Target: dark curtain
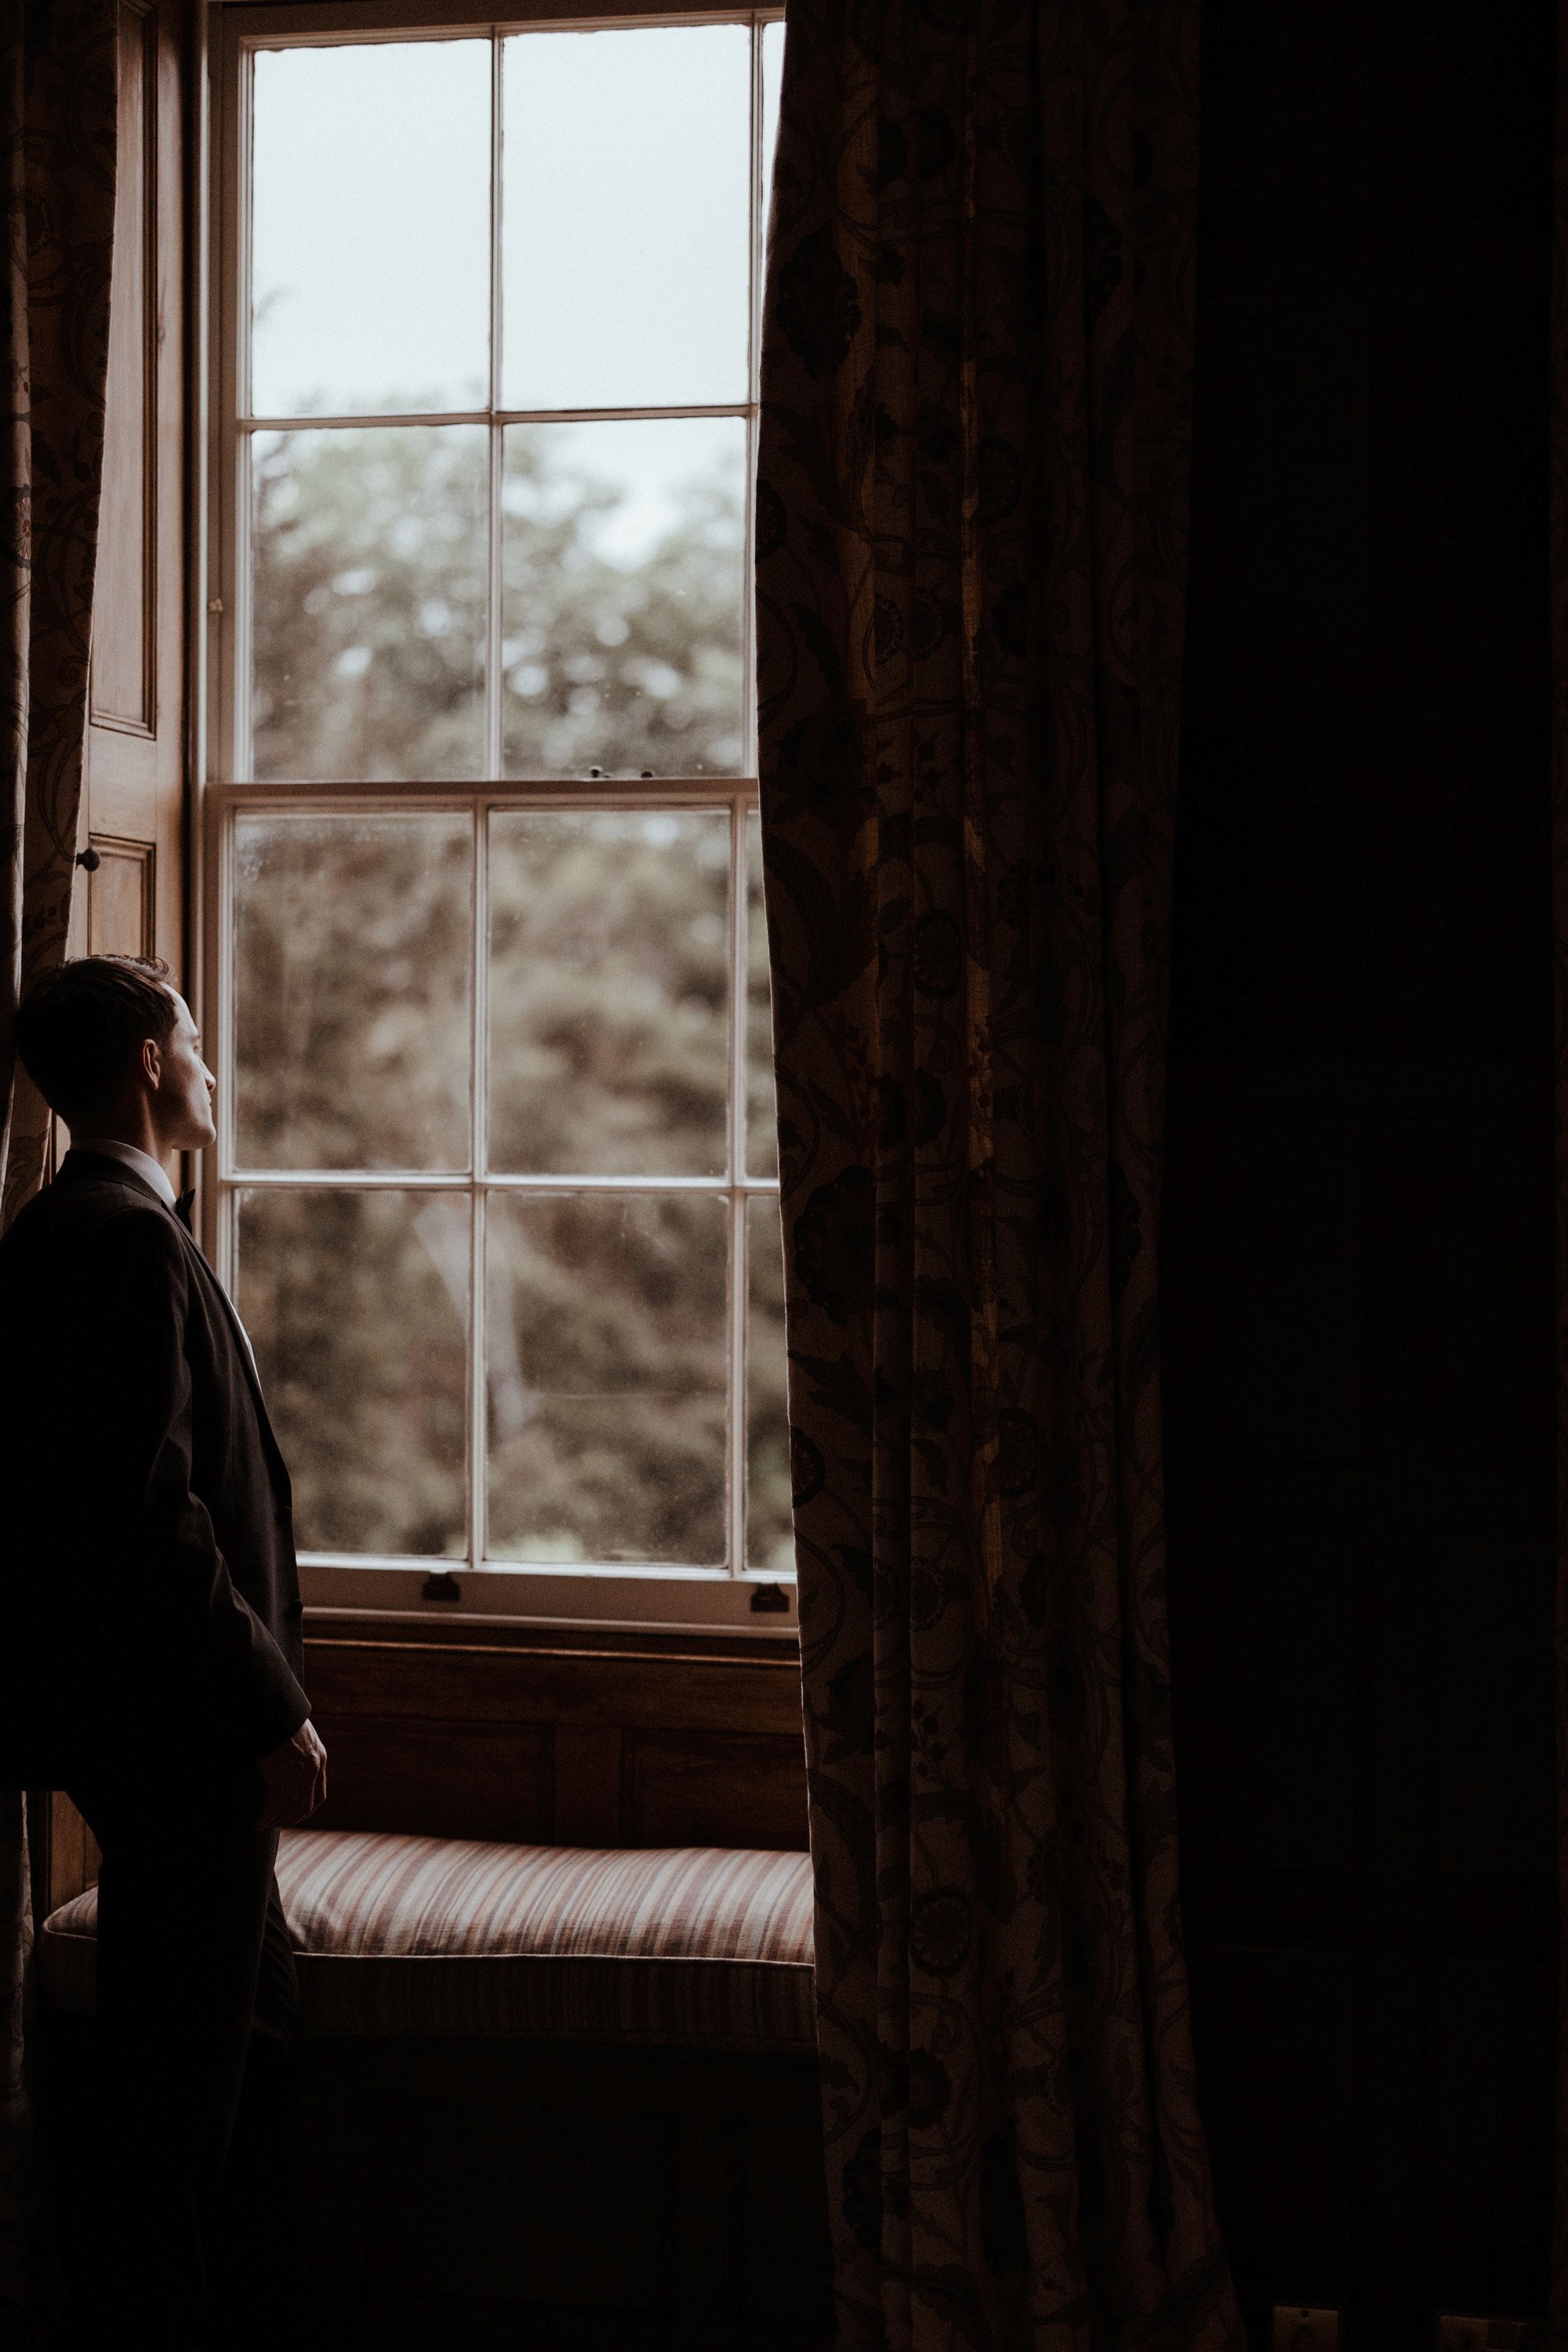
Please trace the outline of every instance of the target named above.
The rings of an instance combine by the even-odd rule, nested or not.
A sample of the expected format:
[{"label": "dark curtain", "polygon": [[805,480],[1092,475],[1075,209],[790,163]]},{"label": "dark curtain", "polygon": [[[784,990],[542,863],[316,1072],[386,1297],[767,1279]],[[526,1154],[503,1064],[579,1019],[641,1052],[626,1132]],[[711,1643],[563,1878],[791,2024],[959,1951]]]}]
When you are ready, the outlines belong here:
[{"label": "dark curtain", "polygon": [[898,2349],[1240,2342],[1195,2093],[1179,1910],[1164,1580],[1157,1282],[1170,898],[1187,528],[1197,144],[1198,10],[1192,0],[791,0],[764,320],[757,567],[763,830],[775,1026],[794,1461],[826,2136],[843,2343]]},{"label": "dark curtain", "polygon": [[[5,243],[0,276],[0,364],[5,439],[0,457],[0,752],[5,778],[0,862],[0,1223],[7,1221],[41,1179],[48,1121],[37,1097],[16,1079],[12,1037],[17,992],[33,973],[65,952],[86,732],[89,632],[102,451],[117,139],[117,11],[112,0],[10,0],[0,7],[0,164]],[[20,1794],[0,1790],[0,2308],[28,2300],[28,2190],[26,2029],[29,1914],[25,1812]]]}]

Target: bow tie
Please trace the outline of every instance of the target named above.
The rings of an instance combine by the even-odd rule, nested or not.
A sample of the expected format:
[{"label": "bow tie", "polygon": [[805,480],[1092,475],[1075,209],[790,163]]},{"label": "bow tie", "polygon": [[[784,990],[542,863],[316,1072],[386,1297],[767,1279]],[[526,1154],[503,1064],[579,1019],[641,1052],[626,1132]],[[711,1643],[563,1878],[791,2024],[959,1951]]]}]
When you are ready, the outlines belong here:
[{"label": "bow tie", "polygon": [[188,1232],[193,1231],[193,1208],[195,1195],[193,1188],[182,1192],[178,1195],[174,1205],[174,1213]]}]

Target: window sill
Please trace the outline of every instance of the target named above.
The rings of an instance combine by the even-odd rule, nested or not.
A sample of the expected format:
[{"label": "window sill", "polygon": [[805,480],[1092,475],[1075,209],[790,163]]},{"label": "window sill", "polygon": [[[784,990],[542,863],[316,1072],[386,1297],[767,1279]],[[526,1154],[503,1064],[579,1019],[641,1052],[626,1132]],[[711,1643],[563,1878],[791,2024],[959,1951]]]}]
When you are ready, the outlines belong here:
[{"label": "window sill", "polygon": [[[479,1569],[437,1559],[395,1564],[314,1558],[300,1562],[300,1589],[309,1613],[397,1618],[412,1622],[672,1633],[731,1637],[769,1635],[796,1639],[795,1580],[731,1577],[717,1572],[494,1566]],[[422,1589],[433,1574],[453,1579],[459,1597],[426,1600]],[[762,1591],[783,1593],[786,1609],[754,1610],[753,1596]]]}]

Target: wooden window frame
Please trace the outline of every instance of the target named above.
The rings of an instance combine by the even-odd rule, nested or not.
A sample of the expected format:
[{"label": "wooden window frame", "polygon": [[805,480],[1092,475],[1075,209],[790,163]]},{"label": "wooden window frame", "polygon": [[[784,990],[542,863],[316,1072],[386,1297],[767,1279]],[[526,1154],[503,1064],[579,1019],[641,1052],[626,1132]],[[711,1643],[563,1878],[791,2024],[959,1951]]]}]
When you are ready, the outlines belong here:
[{"label": "wooden window frame", "polygon": [[[248,628],[241,475],[246,440],[259,423],[243,415],[237,388],[246,379],[248,63],[259,48],[388,38],[483,37],[497,43],[505,32],[726,23],[756,28],[783,20],[783,5],[630,6],[515,5],[493,18],[435,0],[214,0],[204,58],[199,192],[198,435],[205,454],[195,534],[196,818],[194,829],[193,933],[199,1014],[219,1054],[220,1139],[199,1203],[204,1241],[226,1282],[235,1279],[235,1203],[242,1188],[300,1184],[301,1171],[239,1171],[233,1163],[232,823],[239,811],[463,810],[475,826],[473,1152],[467,1173],[305,1171],[306,1184],[445,1191],[470,1200],[468,1560],[306,1554],[301,1586],[312,1610],[419,1619],[457,1616],[477,1623],[695,1629],[711,1635],[793,1632],[794,1580],[745,1566],[745,1220],[750,1199],[777,1195],[777,1180],[750,1177],[744,1161],[746,828],[756,805],[754,695],[747,693],[742,776],[626,783],[497,780],[495,646],[490,647],[487,775],[465,785],[256,783],[242,772],[248,726],[239,671]],[[483,1220],[489,1193],[529,1189],[717,1192],[730,1203],[727,1567],[717,1570],[596,1566],[538,1568],[482,1560],[484,1367]],[[481,1149],[485,827],[495,808],[636,805],[725,810],[731,838],[729,1162],[723,1178],[555,1183],[485,1172]],[[753,474],[758,406],[762,42],[752,40],[752,274],[747,401],[654,414],[744,416]],[[518,416],[500,407],[494,341],[489,404],[449,421],[482,421],[495,436]],[[499,466],[492,464],[490,639],[499,630],[496,587]],[[743,603],[746,676],[755,679],[750,595]],[[750,580],[755,510],[748,499],[743,575]],[[426,1597],[424,1585],[456,1580],[458,1599]],[[437,421],[399,415],[387,425]]]}]

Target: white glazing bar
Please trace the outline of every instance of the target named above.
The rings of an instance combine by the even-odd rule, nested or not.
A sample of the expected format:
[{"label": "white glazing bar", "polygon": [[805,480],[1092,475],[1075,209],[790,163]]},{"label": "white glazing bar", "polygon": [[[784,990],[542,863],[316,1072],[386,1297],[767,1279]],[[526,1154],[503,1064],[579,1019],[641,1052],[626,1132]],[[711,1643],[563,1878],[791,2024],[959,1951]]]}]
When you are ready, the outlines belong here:
[{"label": "white glazing bar", "polygon": [[658,1195],[687,1194],[726,1194],[731,1188],[731,1180],[726,1176],[637,1174],[634,1175],[567,1173],[537,1174],[533,1173],[490,1172],[481,1179],[486,1188],[496,1192],[511,1191],[549,1194],[595,1192]]},{"label": "white glazing bar", "polygon": [[249,1188],[374,1191],[397,1190],[466,1192],[471,1188],[471,1178],[464,1171],[431,1171],[265,1169],[260,1171],[234,1166],[226,1170],[223,1181]]},{"label": "white glazing bar", "polygon": [[245,415],[235,420],[239,434],[329,429],[372,429],[422,425],[541,424],[575,424],[602,421],[645,421],[744,418],[750,412],[750,402],[721,404],[650,407],[583,407],[565,409],[505,410],[498,406],[456,411],[389,411],[281,415]]},{"label": "white glazing bar", "polygon": [[492,779],[500,773],[501,693],[502,467],[504,452],[502,428],[494,419],[499,401],[502,317],[501,245],[502,163],[504,132],[501,40],[491,37],[489,397],[491,420],[488,438],[488,554],[485,774]]},{"label": "white glazing bar", "polygon": [[783,7],[763,12],[719,6],[665,7],[651,0],[637,6],[563,12],[546,4],[503,16],[475,15],[466,0],[385,0],[379,7],[366,8],[361,0],[305,0],[305,5],[287,8],[277,0],[215,0],[218,8],[244,9],[245,39],[256,49],[279,49],[394,37],[403,42],[484,36],[493,29],[516,34],[707,26],[718,25],[747,26],[756,15],[764,22],[781,19]]},{"label": "white glazing bar", "polygon": [[220,1181],[250,1188],[315,1190],[408,1190],[466,1192],[471,1189],[500,1192],[513,1192],[548,1195],[587,1192],[655,1196],[692,1195],[727,1196],[732,1190],[750,1197],[777,1193],[777,1180],[770,1177],[691,1175],[489,1172],[476,1179],[464,1171],[246,1168],[226,1164]]},{"label": "white glazing bar", "polygon": [[217,1129],[216,1273],[231,1298],[237,1297],[237,1196],[226,1163],[232,1156],[235,1132],[235,993],[232,948],[235,935],[234,903],[234,822],[227,814],[221,820],[216,843],[216,925],[221,944],[217,962],[217,1003],[215,1009],[218,1055]]},{"label": "white glazing bar", "polygon": [[501,420],[508,423],[574,423],[601,421],[742,417],[748,413],[749,402],[679,405],[584,407],[567,409],[524,409],[499,411]]},{"label": "white glazing bar", "polygon": [[234,436],[230,424],[239,404],[235,383],[237,325],[233,308],[238,270],[237,215],[242,204],[244,184],[241,124],[248,73],[243,54],[234,56],[232,40],[221,33],[215,53],[222,58],[219,86],[214,93],[213,121],[217,144],[213,158],[213,190],[216,209],[212,243],[214,278],[210,289],[208,380],[212,408],[205,414],[209,542],[205,625],[209,632],[208,700],[201,714],[205,741],[205,773],[207,780],[233,775],[234,577],[233,551]]},{"label": "white glazing bar", "polygon": [[[210,526],[211,463],[205,431],[212,414],[210,360],[211,226],[213,218],[210,26],[204,17],[191,26],[193,168],[189,220],[191,269],[190,371],[188,391],[197,457],[189,473],[190,509],[186,523],[187,576],[181,597],[185,637],[182,745],[185,773],[194,787],[184,794],[179,827],[186,860],[185,911],[187,919],[186,995],[195,1018],[206,1035],[216,1036],[216,998],[207,961],[212,936],[208,902],[211,859],[201,787],[209,771],[206,724],[211,620],[206,607],[213,546]],[[210,1256],[216,1256],[218,1208],[216,1185],[197,1162],[192,1179],[197,1189],[195,1235]]]},{"label": "white glazing bar", "polygon": [[[251,450],[246,437],[225,432],[223,451],[224,500],[228,509],[227,551],[229,572],[226,593],[219,591],[229,608],[224,618],[228,651],[228,708],[224,773],[244,780],[253,775],[251,706],[251,629],[253,600],[251,572]],[[235,369],[231,396],[237,407],[249,407],[251,278],[253,205],[254,56],[242,50],[239,67],[233,217],[235,240],[231,289]]]},{"label": "white glazing bar", "polygon": [[754,404],[759,398],[763,248],[766,224],[763,215],[763,191],[765,163],[763,152],[763,20],[753,17],[751,37],[751,203],[748,398]]},{"label": "white glazing bar", "polygon": [[471,1569],[484,1559],[487,1499],[487,1385],[485,1372],[485,1254],[487,1243],[486,1197],[482,1189],[475,1185],[469,1194],[470,1223],[469,1354],[467,1459],[468,1475],[468,1564]]},{"label": "white glazing bar", "polygon": [[742,658],[745,685],[742,735],[742,766],[748,775],[756,772],[756,686],[754,587],[758,383],[760,361],[762,114],[763,110],[762,31],[754,18],[751,29],[751,113],[748,262],[748,341],[747,344],[746,482],[742,583]]},{"label": "white glazing bar", "polygon": [[[218,395],[213,445],[215,551],[208,580],[214,593],[208,614],[217,635],[216,729],[209,741],[209,775],[248,777],[248,698],[241,679],[248,670],[248,530],[242,516],[241,483],[248,481],[249,446],[231,431],[231,418],[248,403],[248,310],[253,76],[252,56],[243,46],[225,44],[233,72],[226,71],[218,114],[224,135],[219,178],[222,210],[218,247],[221,281],[213,308],[219,344],[211,375]],[[234,811],[216,805],[206,829],[213,856],[215,1003],[205,1009],[217,1040],[216,1195],[213,1234],[216,1271],[231,1297],[237,1297],[237,1196],[226,1176],[235,1137]]]},{"label": "white glazing bar", "polygon": [[488,970],[489,818],[482,804],[475,808],[471,1010],[471,1161],[470,1364],[468,1418],[469,1507],[469,1563],[483,1561],[486,1548],[488,1504],[487,1257],[488,1241],[488,1192],[480,1179],[488,1156],[489,1063]]},{"label": "white glazing bar", "polygon": [[255,52],[242,47],[237,61],[237,100],[235,151],[230,166],[235,175],[232,193],[235,241],[230,293],[233,307],[231,326],[233,374],[230,386],[235,415],[248,415],[251,404],[251,336],[252,239],[254,204],[254,132]]},{"label": "white glazing bar", "polygon": [[[730,1423],[731,1510],[731,1574],[743,1576],[749,1565],[748,1331],[749,1328],[748,1141],[750,1020],[748,823],[752,793],[737,794],[731,807],[731,1267]],[[763,38],[760,21],[753,16],[751,27],[748,338],[746,480],[742,584],[743,710],[743,767],[754,775],[757,760],[757,680],[754,581],[762,284],[763,85]]]},{"label": "white glazing bar", "polygon": [[747,961],[747,825],[750,798],[736,794],[731,809],[731,897],[730,992],[731,995],[730,1067],[729,1172],[732,1187],[743,1185],[748,1162],[746,1136],[748,1033]]},{"label": "white glazing bar", "polygon": [[729,1513],[728,1572],[734,1578],[744,1574],[747,1567],[748,1466],[746,1398],[747,1292],[747,1202],[743,1192],[732,1190],[729,1207],[730,1279],[729,1314],[728,1486]]},{"label": "white glazing bar", "polygon": [[[652,1583],[664,1579],[728,1584],[726,1570],[708,1564],[659,1560],[650,1562],[573,1560],[568,1567],[555,1561],[504,1559],[470,1561],[488,1576],[523,1579],[577,1577],[631,1579]],[[433,1569],[461,1570],[466,1562],[453,1555],[407,1555],[300,1550],[298,1558],[301,1567],[427,1573]]]},{"label": "white glazing bar", "polygon": [[754,804],[756,786],[749,777],[659,777],[650,780],[628,777],[487,780],[476,778],[464,784],[434,784],[421,779],[362,781],[293,779],[208,787],[209,793],[225,804],[268,810],[268,814],[310,815],[383,802],[430,812],[465,812],[478,797],[497,807],[599,807],[616,810],[646,810],[651,803],[724,808],[738,792]]},{"label": "white glazing bar", "polygon": [[747,1048],[746,933],[746,808],[738,794],[731,808],[731,959],[729,1171],[731,1179],[729,1225],[730,1250],[728,1427],[729,1570],[732,1576],[743,1574],[747,1562],[747,1463],[745,1401],[747,1310],[746,1223],[747,1195],[740,1181],[746,1166],[746,1068]]}]

